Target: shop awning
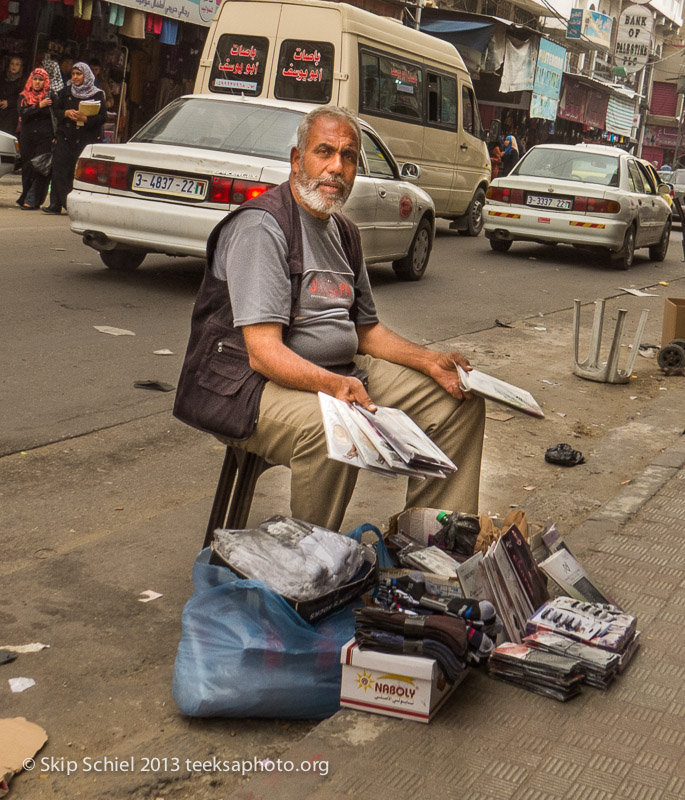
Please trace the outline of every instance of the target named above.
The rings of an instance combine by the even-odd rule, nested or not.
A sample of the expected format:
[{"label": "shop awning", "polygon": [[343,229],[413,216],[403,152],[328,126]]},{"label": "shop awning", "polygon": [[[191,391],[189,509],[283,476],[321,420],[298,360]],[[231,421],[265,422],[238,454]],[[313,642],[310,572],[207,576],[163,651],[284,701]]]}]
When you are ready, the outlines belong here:
[{"label": "shop awning", "polygon": [[487,48],[495,29],[494,22],[468,20],[442,19],[423,22],[421,23],[420,30],[438,37],[453,44],[457,49],[460,45],[477,50],[482,53]]}]

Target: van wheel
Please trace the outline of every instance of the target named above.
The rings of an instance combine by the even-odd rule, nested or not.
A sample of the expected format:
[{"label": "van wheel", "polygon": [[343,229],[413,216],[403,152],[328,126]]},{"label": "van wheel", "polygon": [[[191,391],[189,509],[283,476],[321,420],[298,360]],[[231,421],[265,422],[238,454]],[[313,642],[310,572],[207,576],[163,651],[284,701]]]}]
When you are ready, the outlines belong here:
[{"label": "van wheel", "polygon": [[430,220],[424,216],[420,222],[409,250],[405,257],[392,263],[393,269],[398,279],[404,281],[417,281],[421,279],[427,267],[433,243],[433,232]]},{"label": "van wheel", "polygon": [[671,228],[671,221],[670,218],[665,223],[662,235],[658,243],[649,247],[649,256],[652,261],[661,262],[665,260],[667,254],[669,243]]},{"label": "van wheel", "polygon": [[491,249],[496,252],[507,252],[510,248],[512,244],[512,240],[493,238],[489,239]]},{"label": "van wheel", "polygon": [[105,266],[112,270],[130,272],[135,271],[142,263],[147,254],[143,251],[131,250],[116,250],[104,251],[100,251],[100,257]]},{"label": "van wheel", "polygon": [[467,215],[468,235],[474,237],[479,235],[482,231],[484,222],[483,211],[485,199],[485,194],[484,189],[480,188],[476,190],[467,211]]}]

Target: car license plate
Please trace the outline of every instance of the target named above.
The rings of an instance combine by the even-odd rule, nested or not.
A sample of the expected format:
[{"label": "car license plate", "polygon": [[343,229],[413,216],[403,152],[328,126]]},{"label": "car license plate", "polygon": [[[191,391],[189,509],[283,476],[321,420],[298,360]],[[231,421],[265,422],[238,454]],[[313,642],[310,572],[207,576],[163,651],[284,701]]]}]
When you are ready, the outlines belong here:
[{"label": "car license plate", "polygon": [[136,171],[133,176],[132,191],[140,191],[187,197],[200,200],[204,199],[207,193],[208,181],[140,171]]},{"label": "car license plate", "polygon": [[533,195],[528,195],[526,201],[527,205],[538,207],[542,207],[555,209],[570,210],[572,207],[572,202],[570,199]]}]

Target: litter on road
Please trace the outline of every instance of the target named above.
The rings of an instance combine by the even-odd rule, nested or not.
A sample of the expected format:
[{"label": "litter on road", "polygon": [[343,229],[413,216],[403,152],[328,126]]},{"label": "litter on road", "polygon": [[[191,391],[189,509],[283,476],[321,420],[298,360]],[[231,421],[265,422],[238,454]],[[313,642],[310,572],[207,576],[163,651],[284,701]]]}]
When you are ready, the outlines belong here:
[{"label": "litter on road", "polygon": [[98,326],[93,327],[100,332],[115,336],[135,336],[136,334],[130,330],[109,326]]},{"label": "litter on road", "polygon": [[35,685],[35,680],[27,677],[10,678],[8,681],[10,689],[13,693],[20,693]]}]

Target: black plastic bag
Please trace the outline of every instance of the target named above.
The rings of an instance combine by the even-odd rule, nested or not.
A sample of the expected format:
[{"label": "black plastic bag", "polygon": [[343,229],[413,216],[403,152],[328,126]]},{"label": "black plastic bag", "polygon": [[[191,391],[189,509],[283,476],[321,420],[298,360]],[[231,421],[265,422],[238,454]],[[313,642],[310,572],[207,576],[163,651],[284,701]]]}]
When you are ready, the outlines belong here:
[{"label": "black plastic bag", "polygon": [[561,443],[547,449],[545,456],[545,460],[549,463],[567,467],[572,467],[584,463],[584,456],[580,451],[574,450],[569,444]]},{"label": "black plastic bag", "polygon": [[51,172],[53,156],[52,152],[46,152],[33,157],[29,162],[32,168],[45,177],[49,176]]}]

